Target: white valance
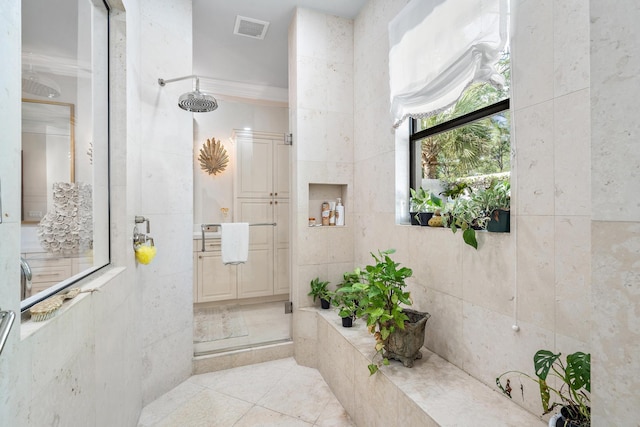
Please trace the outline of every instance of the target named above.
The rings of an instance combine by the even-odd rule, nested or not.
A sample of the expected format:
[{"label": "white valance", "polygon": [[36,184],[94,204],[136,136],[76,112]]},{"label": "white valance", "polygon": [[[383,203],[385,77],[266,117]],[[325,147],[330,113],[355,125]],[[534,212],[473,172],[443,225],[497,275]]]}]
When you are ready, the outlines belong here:
[{"label": "white valance", "polygon": [[502,76],[497,72],[495,67],[508,41],[509,0],[412,0],[389,24],[390,53],[389,58],[391,109],[395,127],[399,126],[407,117],[419,118],[438,113],[455,103],[465,89],[473,82],[484,81],[500,87],[504,82]]}]

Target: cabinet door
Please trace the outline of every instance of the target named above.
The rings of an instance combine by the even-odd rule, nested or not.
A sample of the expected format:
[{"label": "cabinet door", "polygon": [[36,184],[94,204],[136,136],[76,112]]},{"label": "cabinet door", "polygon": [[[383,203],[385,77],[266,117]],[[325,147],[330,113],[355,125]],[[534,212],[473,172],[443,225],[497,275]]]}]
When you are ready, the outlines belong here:
[{"label": "cabinet door", "polygon": [[243,198],[258,197],[269,197],[273,195],[273,180],[272,176],[273,162],[273,154],[272,141],[268,139],[245,137],[237,138],[237,157],[238,165],[236,173],[237,179],[237,197]]},{"label": "cabinet door", "polygon": [[[249,254],[247,262],[238,266],[238,297],[243,298],[273,295],[273,249],[274,227],[270,225],[249,227]],[[246,199],[237,199],[237,211],[240,222],[257,223],[272,223],[274,200]]]},{"label": "cabinet door", "polygon": [[289,244],[289,231],[290,227],[289,204],[289,200],[275,200],[273,205],[274,217],[274,221],[277,225],[275,229],[274,248],[274,295],[288,294],[290,290],[290,268],[289,261],[290,257]]},{"label": "cabinet door", "polygon": [[206,252],[193,254],[197,259],[197,264],[198,268],[197,275],[197,298],[196,302],[206,302],[228,300],[237,298],[236,269],[234,265],[223,265],[220,252]]},{"label": "cabinet door", "polygon": [[273,184],[274,196],[278,198],[289,198],[290,194],[290,161],[291,146],[285,145],[284,140],[274,140],[273,143],[274,154],[273,179]]}]

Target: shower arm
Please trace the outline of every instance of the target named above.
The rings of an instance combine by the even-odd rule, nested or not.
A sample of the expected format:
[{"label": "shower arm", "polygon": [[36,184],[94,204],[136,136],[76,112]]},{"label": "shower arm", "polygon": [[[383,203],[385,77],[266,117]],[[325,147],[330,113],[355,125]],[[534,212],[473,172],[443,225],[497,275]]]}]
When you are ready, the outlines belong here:
[{"label": "shower arm", "polygon": [[199,77],[196,75],[189,75],[187,76],[170,79],[166,79],[158,78],[158,84],[163,87],[168,83],[189,79],[191,79],[195,78],[196,80],[196,90],[199,90]]}]

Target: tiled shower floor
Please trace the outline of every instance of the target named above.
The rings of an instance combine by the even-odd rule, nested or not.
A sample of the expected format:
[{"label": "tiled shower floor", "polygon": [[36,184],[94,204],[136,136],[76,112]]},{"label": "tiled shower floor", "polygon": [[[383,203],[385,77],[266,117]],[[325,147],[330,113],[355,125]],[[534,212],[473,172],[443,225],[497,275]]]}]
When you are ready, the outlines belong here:
[{"label": "tiled shower floor", "polygon": [[317,370],[297,365],[293,357],[268,362],[193,376],[146,406],[143,410],[137,427],[246,427],[261,426],[296,427],[325,426],[340,427],[355,426],[333,394]]},{"label": "tiled shower floor", "polygon": [[233,336],[228,338],[211,341],[199,342],[194,330],[194,355],[200,355],[214,352],[227,351],[231,349],[243,348],[268,343],[290,340],[290,330],[291,314],[285,314],[283,301],[271,302],[248,305],[241,305],[235,306],[237,310],[237,315],[242,318],[244,333],[239,336]]}]

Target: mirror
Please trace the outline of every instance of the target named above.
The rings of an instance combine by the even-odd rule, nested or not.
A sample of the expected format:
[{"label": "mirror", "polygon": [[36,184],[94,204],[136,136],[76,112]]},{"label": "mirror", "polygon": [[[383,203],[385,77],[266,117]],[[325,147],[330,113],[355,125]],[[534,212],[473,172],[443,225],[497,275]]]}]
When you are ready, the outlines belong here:
[{"label": "mirror", "polygon": [[41,100],[22,99],[22,223],[38,223],[44,216],[52,205],[53,187],[54,182],[75,182],[74,153],[74,104]]}]

